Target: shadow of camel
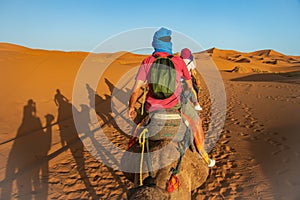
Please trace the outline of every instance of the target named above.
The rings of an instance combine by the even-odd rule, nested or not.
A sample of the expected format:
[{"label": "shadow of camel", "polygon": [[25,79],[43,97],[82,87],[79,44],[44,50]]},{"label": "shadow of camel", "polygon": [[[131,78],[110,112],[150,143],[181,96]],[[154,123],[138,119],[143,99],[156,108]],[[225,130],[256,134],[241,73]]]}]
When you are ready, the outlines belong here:
[{"label": "shadow of camel", "polygon": [[[123,117],[125,109],[120,112],[116,111],[117,110],[112,110],[112,98],[110,95],[104,94],[105,98],[104,98],[97,94],[95,90],[88,84],[86,84],[86,88],[88,92],[88,96],[90,103],[90,107],[93,108],[102,121],[101,128],[102,128],[107,125],[109,126],[113,126],[113,128],[117,130],[119,133],[128,138],[129,138],[128,134],[125,133],[119,126],[116,122],[115,118],[120,116]],[[132,123],[127,118],[126,119],[127,123]],[[113,112],[115,115],[114,117],[112,114]],[[125,102],[124,105],[126,105]]]},{"label": "shadow of camel", "polygon": [[[90,116],[91,107],[84,104],[80,104],[78,109],[73,105],[69,101],[66,97],[65,98],[59,90],[54,99],[57,104],[58,108],[58,120],[57,120],[60,131],[61,143],[64,146],[56,153],[70,149],[71,152],[76,164],[80,176],[84,182],[86,189],[89,193],[89,196],[93,199],[100,199],[102,194],[97,194],[95,190],[92,186],[90,181],[88,178],[89,175],[87,171],[87,167],[89,167],[85,165],[86,160],[83,154],[85,150],[85,145],[92,146],[96,148],[98,155],[102,162],[106,163],[110,162],[111,163],[119,164],[119,160],[115,159],[111,151],[103,146],[95,137],[96,130],[91,130],[92,126]],[[127,192],[126,186],[115,170],[109,167],[110,166],[105,166],[117,182],[118,183],[116,187],[123,190],[123,194]],[[88,95],[92,95],[95,94],[89,86]],[[75,126],[74,118],[75,114],[76,116],[77,123],[80,123],[80,126]],[[107,114],[105,113],[101,113],[106,120]],[[85,139],[87,139],[88,143],[84,143]],[[98,174],[94,178],[98,179]],[[102,166],[99,162],[99,167],[103,167]],[[105,102],[107,100],[101,99]]]},{"label": "shadow of camel", "polygon": [[[51,147],[51,142],[52,134],[51,123],[54,119],[54,115],[48,114],[45,116],[46,120],[46,126],[42,128],[41,120],[36,114],[36,104],[31,98],[24,107],[23,112],[23,118],[10,152],[9,155],[6,167],[5,179],[1,183],[2,190],[1,199],[9,199],[13,196],[22,199],[48,199],[48,173],[49,175],[48,160],[46,158]],[[13,186],[14,180],[16,183],[16,192]],[[46,128],[45,132],[42,130]]]},{"label": "shadow of camel", "polygon": [[[57,122],[59,127],[61,139],[61,143],[63,147],[67,147],[70,151],[76,163],[77,169],[81,178],[82,179],[87,190],[89,194],[92,199],[98,199],[98,197],[93,187],[92,187],[86,172],[85,165],[85,159],[83,154],[84,150],[84,146],[78,134],[74,121],[72,112],[79,112],[72,104],[68,102],[67,98],[62,95],[58,89],[55,98],[55,102],[58,107],[58,117]],[[87,118],[83,123],[89,123],[89,119]]]}]

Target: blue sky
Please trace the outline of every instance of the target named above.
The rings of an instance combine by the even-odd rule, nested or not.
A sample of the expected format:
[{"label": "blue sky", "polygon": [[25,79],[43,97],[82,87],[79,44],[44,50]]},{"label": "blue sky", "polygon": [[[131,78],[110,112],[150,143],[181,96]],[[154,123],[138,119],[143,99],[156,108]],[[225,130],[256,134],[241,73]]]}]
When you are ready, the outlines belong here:
[{"label": "blue sky", "polygon": [[25,0],[0,0],[0,42],[6,42],[18,44],[33,48],[52,49],[71,51],[90,51],[97,45],[113,35],[132,29],[147,27],[159,27],[163,26],[182,33],[194,39],[205,49],[213,47],[224,49],[232,49],[245,52],[263,49],[273,49],[289,55],[300,55],[300,0],[219,0],[203,1],[199,0],[189,1],[146,1],[138,0],[134,1],[98,0],[84,0],[80,1],[72,0]]}]

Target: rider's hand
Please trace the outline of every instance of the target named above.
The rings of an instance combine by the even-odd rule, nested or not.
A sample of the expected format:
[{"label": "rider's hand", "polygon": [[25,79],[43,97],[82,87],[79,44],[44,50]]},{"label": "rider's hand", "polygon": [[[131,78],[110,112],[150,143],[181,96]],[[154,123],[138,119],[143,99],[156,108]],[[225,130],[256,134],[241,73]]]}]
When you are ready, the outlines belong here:
[{"label": "rider's hand", "polygon": [[129,117],[133,120],[136,114],[134,107],[130,107],[128,111],[128,113]]}]

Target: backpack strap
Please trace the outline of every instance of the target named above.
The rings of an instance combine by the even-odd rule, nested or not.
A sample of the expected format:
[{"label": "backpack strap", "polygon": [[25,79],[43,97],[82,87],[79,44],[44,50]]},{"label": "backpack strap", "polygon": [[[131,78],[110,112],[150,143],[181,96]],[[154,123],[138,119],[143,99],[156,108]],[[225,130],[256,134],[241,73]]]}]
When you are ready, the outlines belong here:
[{"label": "backpack strap", "polygon": [[187,67],[190,63],[191,65],[192,60],[191,60],[187,63],[189,64],[186,64]]},{"label": "backpack strap", "polygon": [[154,54],[151,55],[156,59],[159,57],[158,55]]}]

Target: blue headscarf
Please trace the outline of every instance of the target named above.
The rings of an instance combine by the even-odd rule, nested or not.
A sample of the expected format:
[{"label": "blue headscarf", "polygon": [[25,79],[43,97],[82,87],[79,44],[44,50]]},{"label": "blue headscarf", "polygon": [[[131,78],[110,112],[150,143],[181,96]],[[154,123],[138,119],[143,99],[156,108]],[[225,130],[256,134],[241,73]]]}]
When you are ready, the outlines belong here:
[{"label": "blue headscarf", "polygon": [[169,30],[165,28],[162,28],[155,32],[155,33],[153,37],[152,45],[155,50],[154,53],[159,52],[166,52],[170,54],[172,54],[172,44],[171,42],[167,42],[160,40],[160,38],[169,36],[170,38],[171,34],[171,30]]}]

